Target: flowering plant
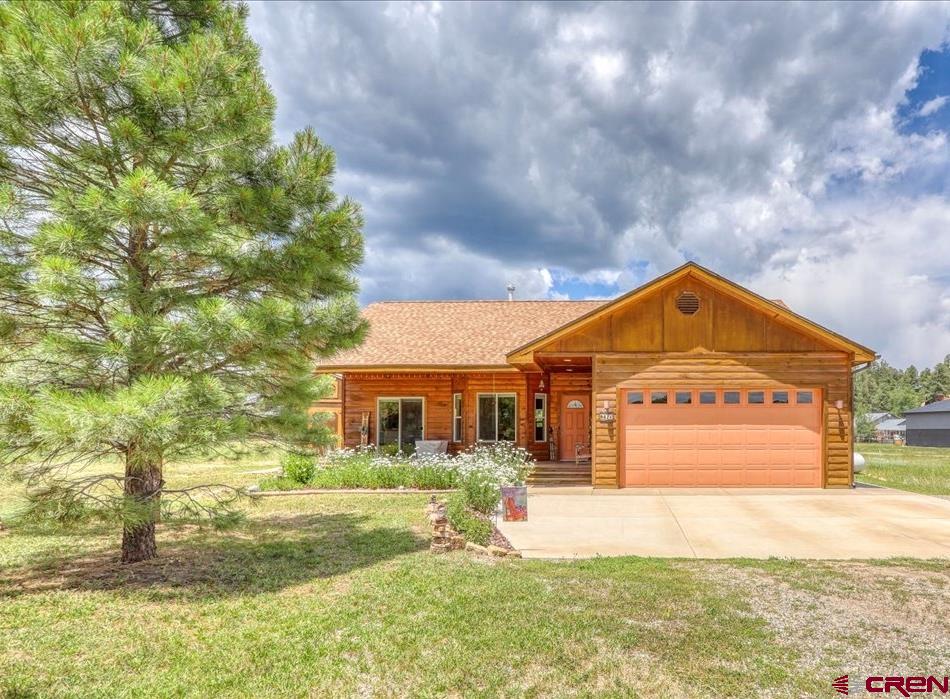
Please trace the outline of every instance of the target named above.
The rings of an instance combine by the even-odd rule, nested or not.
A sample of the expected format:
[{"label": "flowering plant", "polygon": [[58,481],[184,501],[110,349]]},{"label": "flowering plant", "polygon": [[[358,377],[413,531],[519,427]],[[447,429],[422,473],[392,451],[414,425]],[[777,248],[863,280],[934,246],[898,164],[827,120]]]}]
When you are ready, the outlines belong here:
[{"label": "flowering plant", "polygon": [[[332,450],[319,458],[306,485],[324,488],[397,488],[446,489],[460,487],[467,483],[480,483],[484,487],[499,487],[509,485],[523,485],[533,466],[533,459],[527,450],[507,442],[475,444],[457,455],[441,454],[388,454],[373,446]],[[266,481],[260,485],[264,489],[289,489],[300,485],[299,480],[285,477]]]}]

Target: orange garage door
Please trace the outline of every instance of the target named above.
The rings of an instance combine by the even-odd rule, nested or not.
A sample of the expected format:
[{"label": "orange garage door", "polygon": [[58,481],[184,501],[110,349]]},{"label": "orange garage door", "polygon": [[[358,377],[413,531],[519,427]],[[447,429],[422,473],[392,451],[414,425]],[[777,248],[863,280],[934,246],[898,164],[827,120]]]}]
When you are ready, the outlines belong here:
[{"label": "orange garage door", "polygon": [[621,425],[625,486],[753,486],[820,487],[821,473],[820,394],[814,389],[674,389],[646,387],[624,392]]}]

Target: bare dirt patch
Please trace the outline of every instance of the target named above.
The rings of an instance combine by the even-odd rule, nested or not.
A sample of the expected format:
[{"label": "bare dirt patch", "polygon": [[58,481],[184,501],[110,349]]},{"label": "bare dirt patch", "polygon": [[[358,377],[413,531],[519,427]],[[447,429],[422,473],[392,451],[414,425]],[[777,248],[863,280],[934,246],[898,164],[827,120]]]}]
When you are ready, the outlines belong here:
[{"label": "bare dirt patch", "polygon": [[950,613],[950,562],[912,568],[899,564],[855,562],[817,562],[803,566],[771,562],[758,566],[709,562],[694,570],[712,584],[739,594],[747,602],[749,614],[765,620],[774,633],[777,641],[794,651],[797,664],[802,670],[830,677],[846,673],[860,676],[874,674],[943,674],[950,663],[950,634],[947,623]]}]

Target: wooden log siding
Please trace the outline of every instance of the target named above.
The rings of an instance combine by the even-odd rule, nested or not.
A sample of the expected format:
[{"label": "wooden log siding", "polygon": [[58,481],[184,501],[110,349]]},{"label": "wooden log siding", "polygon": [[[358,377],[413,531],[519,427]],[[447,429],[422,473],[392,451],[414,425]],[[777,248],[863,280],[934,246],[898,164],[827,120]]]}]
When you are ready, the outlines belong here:
[{"label": "wooden log siding", "polygon": [[[360,445],[360,430],[363,411],[369,411],[370,417],[369,445],[375,444],[377,439],[377,399],[381,397],[422,397],[425,401],[425,439],[447,439],[453,452],[463,449],[476,441],[477,394],[482,393],[514,393],[517,397],[518,422],[516,444],[526,448],[539,459],[547,458],[547,444],[533,442],[533,400],[541,374],[501,373],[407,373],[375,374],[354,372],[346,374],[344,385],[344,445],[351,447]],[[452,443],[453,393],[463,393],[463,440],[459,443]]]},{"label": "wooden log siding", "polygon": [[[594,422],[593,484],[600,487],[618,487],[621,463],[618,451],[619,409],[620,391],[635,387],[710,388],[794,387],[820,389],[823,403],[823,468],[822,481],[826,487],[846,487],[851,484],[852,424],[850,356],[837,352],[800,353],[598,354],[594,356],[593,379],[594,403],[600,408],[606,403],[618,416],[618,424]],[[837,400],[843,401],[843,409],[836,409]]]}]

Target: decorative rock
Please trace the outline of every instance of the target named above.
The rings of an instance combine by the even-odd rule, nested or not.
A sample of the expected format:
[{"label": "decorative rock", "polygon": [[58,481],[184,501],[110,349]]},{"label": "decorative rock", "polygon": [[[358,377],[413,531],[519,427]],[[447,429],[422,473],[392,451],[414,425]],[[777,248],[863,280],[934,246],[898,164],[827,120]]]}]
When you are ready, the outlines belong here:
[{"label": "decorative rock", "polygon": [[506,556],[509,550],[496,545],[490,545],[486,548],[488,552],[495,556],[502,557]]},{"label": "decorative rock", "polygon": [[446,507],[444,502],[439,502],[433,494],[426,506],[425,512],[432,528],[433,534],[430,546],[430,550],[435,553],[443,553],[464,547],[464,538],[452,529],[446,515]]},{"label": "decorative rock", "polygon": [[465,545],[465,549],[474,553],[482,555],[491,555],[488,548],[482,546],[469,541]]},{"label": "decorative rock", "polygon": [[506,553],[506,557],[518,558],[522,558],[522,554],[521,551],[515,550],[508,550]]}]

